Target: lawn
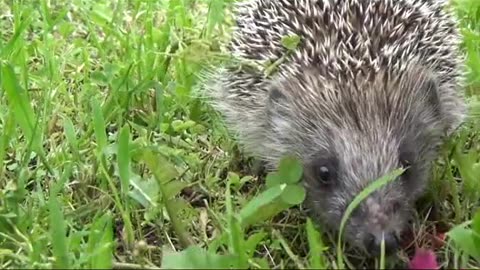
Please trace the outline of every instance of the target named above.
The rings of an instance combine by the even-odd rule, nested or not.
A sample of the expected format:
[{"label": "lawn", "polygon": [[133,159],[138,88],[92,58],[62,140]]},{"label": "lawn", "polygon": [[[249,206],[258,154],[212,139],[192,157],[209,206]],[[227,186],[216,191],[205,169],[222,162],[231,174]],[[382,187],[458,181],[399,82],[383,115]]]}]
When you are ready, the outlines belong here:
[{"label": "lawn", "polygon": [[[185,0],[111,1],[103,0],[37,1],[5,0],[0,2],[0,127],[0,268],[113,268],[135,269],[164,267],[209,268],[294,268],[389,267],[407,264],[418,247],[434,251],[439,264],[446,268],[480,268],[480,159],[480,0],[452,0],[461,23],[469,71],[465,90],[471,111],[468,121],[446,142],[433,170],[429,191],[419,203],[418,214],[409,243],[397,256],[368,260],[356,253],[338,246],[337,239],[323,233],[306,218],[299,206],[303,195],[297,184],[300,169],[293,160],[286,159],[279,170],[266,176],[258,171],[257,163],[244,154],[224,125],[221,117],[196,95],[203,69],[226,59],[225,45],[232,22],[229,10],[232,0]],[[281,178],[289,182],[273,184]]]}]

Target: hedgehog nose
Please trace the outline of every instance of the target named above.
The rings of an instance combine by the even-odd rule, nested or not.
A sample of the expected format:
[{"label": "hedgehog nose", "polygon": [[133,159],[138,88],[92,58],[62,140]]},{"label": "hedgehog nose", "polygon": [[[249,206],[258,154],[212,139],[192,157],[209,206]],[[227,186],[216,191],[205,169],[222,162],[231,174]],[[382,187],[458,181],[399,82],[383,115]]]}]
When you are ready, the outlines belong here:
[{"label": "hedgehog nose", "polygon": [[[372,234],[368,234],[364,240],[365,247],[366,247],[368,252],[374,256],[379,256],[381,252],[382,234],[380,234],[376,236]],[[395,234],[393,233],[385,233],[384,235],[385,247],[385,255],[389,255],[393,253],[398,250],[399,246],[399,241]]]}]

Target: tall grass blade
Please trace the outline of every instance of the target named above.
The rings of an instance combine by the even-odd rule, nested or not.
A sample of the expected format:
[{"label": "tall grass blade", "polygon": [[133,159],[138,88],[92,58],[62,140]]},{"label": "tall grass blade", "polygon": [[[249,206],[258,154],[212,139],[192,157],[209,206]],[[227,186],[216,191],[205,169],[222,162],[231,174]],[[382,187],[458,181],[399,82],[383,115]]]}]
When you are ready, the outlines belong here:
[{"label": "tall grass blade", "polygon": [[342,247],[342,241],[343,231],[346,223],[348,219],[352,213],[360,203],[372,193],[383,186],[390,182],[394,180],[404,172],[404,169],[398,169],[393,171],[393,172],[381,177],[368,185],[363,191],[359,193],[349,205],[346,210],[342,218],[340,225],[339,234],[337,242],[337,262],[340,269],[344,268],[343,256]]}]

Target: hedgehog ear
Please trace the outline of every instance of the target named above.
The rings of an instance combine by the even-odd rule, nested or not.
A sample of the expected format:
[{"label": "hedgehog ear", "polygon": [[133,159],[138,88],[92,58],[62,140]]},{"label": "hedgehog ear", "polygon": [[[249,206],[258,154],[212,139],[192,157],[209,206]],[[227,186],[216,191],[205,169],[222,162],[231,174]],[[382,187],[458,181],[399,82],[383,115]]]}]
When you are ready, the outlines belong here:
[{"label": "hedgehog ear", "polygon": [[287,82],[285,79],[279,77],[272,80],[268,89],[267,88],[268,93],[267,98],[267,109],[271,112],[276,113],[274,112],[281,113],[282,109],[287,103],[287,97],[284,92]]},{"label": "hedgehog ear", "polygon": [[269,89],[268,97],[268,101],[271,103],[277,103],[275,104],[281,103],[286,99],[285,95],[284,95],[276,84]]},{"label": "hedgehog ear", "polygon": [[287,114],[286,107],[287,102],[286,101],[287,98],[283,92],[280,85],[275,83],[276,84],[272,84],[268,91],[266,111],[268,117],[272,123],[277,121],[275,120],[284,118]]},{"label": "hedgehog ear", "polygon": [[432,73],[430,69],[422,66],[417,66],[409,71],[409,77],[414,79],[410,79],[410,86],[414,92],[419,93],[421,98],[425,101],[427,106],[431,108],[436,117],[442,117],[442,111],[439,94],[439,82],[437,77]]},{"label": "hedgehog ear", "polygon": [[425,75],[424,73],[421,79],[423,81],[420,85],[421,89],[418,89],[423,93],[425,94],[424,98],[429,106],[430,106],[437,117],[441,117],[442,112],[440,106],[441,106],[439,94],[438,95],[439,89],[439,83],[436,77],[432,75],[429,71],[425,71]]},{"label": "hedgehog ear", "polygon": [[270,86],[267,90],[268,92],[265,109],[266,111],[266,116],[268,119],[267,123],[274,131],[278,137],[282,137],[284,133],[288,133],[289,130],[291,130],[291,121],[288,121],[290,115],[288,97],[285,93],[284,90],[286,86],[286,81],[277,79],[277,80],[271,82]]}]

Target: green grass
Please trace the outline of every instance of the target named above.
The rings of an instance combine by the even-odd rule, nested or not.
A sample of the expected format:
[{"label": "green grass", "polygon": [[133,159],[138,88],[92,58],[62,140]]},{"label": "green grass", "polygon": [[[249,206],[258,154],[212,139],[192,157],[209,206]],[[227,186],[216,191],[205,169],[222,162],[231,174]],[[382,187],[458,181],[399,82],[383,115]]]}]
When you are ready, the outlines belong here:
[{"label": "green grass", "polygon": [[[231,24],[228,8],[231,1],[219,0],[110,1],[103,0],[39,1],[7,0],[0,2],[0,128],[0,247],[0,268],[129,268],[188,267],[221,268],[230,266],[260,268],[337,268],[339,263],[351,268],[358,265],[387,266],[404,263],[411,257],[408,249],[400,252],[398,259],[386,258],[370,262],[347,250],[337,249],[336,240],[321,232],[296,207],[305,196],[297,182],[302,169],[292,160],[287,159],[278,171],[267,176],[266,183],[254,174],[253,166],[229,135],[216,113],[193,95],[199,80],[198,75],[208,65],[224,59],[223,47]],[[480,198],[480,121],[474,117],[446,143],[432,175],[430,190],[419,204],[419,214],[414,230],[416,238],[413,245],[430,247],[436,228],[448,233],[446,242],[435,251],[442,266],[460,268],[480,268],[480,214],[477,210]],[[455,0],[455,7],[461,19],[467,62],[470,69],[466,91],[472,108],[471,116],[480,116],[480,0]],[[435,214],[429,211],[434,204]]]}]

